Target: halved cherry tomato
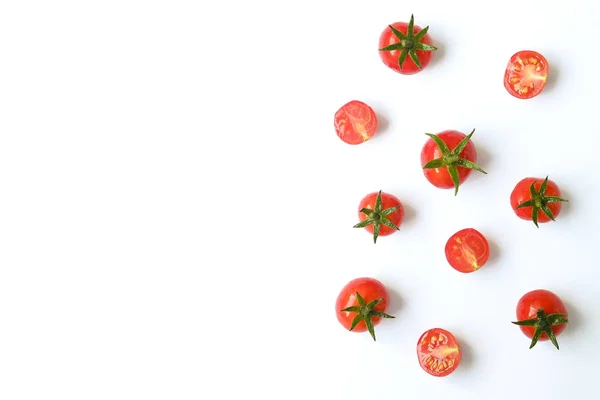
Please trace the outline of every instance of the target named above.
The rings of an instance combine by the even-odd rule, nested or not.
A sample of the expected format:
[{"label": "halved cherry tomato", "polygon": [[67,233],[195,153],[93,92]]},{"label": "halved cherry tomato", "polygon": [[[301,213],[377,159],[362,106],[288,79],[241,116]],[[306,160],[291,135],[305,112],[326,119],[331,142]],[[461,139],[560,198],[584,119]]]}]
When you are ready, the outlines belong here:
[{"label": "halved cherry tomato", "polygon": [[510,59],[507,66],[504,77],[504,85],[506,89],[511,95],[520,99],[529,99],[534,97],[541,93],[546,84],[549,68],[548,63],[544,56],[537,52],[529,50],[522,50],[514,54]]},{"label": "halved cherry tomato", "polygon": [[378,123],[377,117],[373,109],[365,103],[357,100],[353,100],[343,105],[334,115],[334,127],[339,138],[346,143],[353,145],[360,144],[372,138],[377,131]]},{"label": "halved cherry tomato", "polygon": [[379,54],[382,61],[386,66],[399,73],[405,75],[410,75],[418,73],[427,67],[432,59],[433,51],[438,49],[432,45],[432,40],[428,33],[429,25],[423,29],[414,24],[414,16],[411,16],[409,23],[403,22],[395,22],[384,29],[380,36],[379,43]]},{"label": "halved cherry tomato", "polygon": [[356,228],[364,228],[373,235],[374,243],[376,243],[378,237],[390,235],[399,229],[404,217],[404,207],[396,196],[381,191],[367,194],[361,201],[358,208],[358,214],[360,222],[353,226]]},{"label": "halved cherry tomato", "polygon": [[535,225],[539,227],[538,223],[546,223],[556,218],[559,214],[561,210],[563,202],[568,202],[568,200],[561,198],[561,192],[558,186],[554,181],[543,178],[527,177],[518,182],[511,193],[510,198],[511,207],[518,217],[525,220],[531,220]]},{"label": "halved cherry tomato", "polygon": [[446,330],[441,328],[432,328],[423,333],[419,339],[417,345],[417,354],[420,366],[428,373],[434,376],[439,377],[447,376],[456,370],[460,363],[462,355],[459,344],[453,334]]},{"label": "halved cherry tomato", "polygon": [[517,321],[512,323],[520,326],[521,331],[531,340],[530,349],[534,347],[538,341],[544,341],[551,340],[555,347],[559,350],[559,346],[556,337],[564,331],[568,322],[568,312],[562,300],[554,293],[548,290],[538,289],[529,292],[522,296],[518,302],[516,311]]},{"label": "halved cherry tomato", "polygon": [[374,330],[374,326],[378,325],[382,318],[395,318],[386,313],[389,303],[389,298],[387,290],[381,282],[373,278],[365,277],[360,277],[352,280],[345,285],[340,292],[336,300],[336,315],[338,320],[343,327],[354,332],[364,332],[368,330],[374,340],[376,340]]},{"label": "halved cherry tomato", "polygon": [[485,236],[475,229],[471,228],[465,228],[453,234],[446,243],[445,250],[446,259],[451,266],[459,272],[468,273],[474,272],[483,266],[487,262],[489,255],[489,244]]}]

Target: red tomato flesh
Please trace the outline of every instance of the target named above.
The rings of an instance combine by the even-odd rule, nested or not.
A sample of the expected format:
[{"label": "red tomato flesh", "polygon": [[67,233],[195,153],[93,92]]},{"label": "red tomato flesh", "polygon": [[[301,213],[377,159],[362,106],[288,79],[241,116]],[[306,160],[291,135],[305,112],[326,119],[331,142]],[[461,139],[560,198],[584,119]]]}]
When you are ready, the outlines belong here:
[{"label": "red tomato flesh", "polygon": [[504,79],[504,85],[506,89],[511,95],[520,99],[529,99],[534,97],[541,93],[546,84],[549,66],[547,61],[544,56],[537,52],[529,50],[524,50],[516,53],[511,57],[506,68]]},{"label": "red tomato flesh", "polygon": [[339,138],[347,144],[355,145],[363,143],[373,137],[377,131],[378,123],[377,117],[373,109],[368,105],[363,102],[357,100],[353,100],[343,105],[334,115],[334,127]]},{"label": "red tomato flesh", "polygon": [[475,271],[482,267],[488,261],[489,253],[489,244],[485,236],[475,229],[471,228],[467,228],[457,232],[450,237],[447,242],[445,248],[446,259],[451,266],[458,271],[464,273],[470,273]]},{"label": "red tomato flesh", "polygon": [[434,328],[428,330],[422,334],[417,343],[417,354],[420,366],[428,373],[434,376],[439,377],[447,376],[456,370],[460,363],[461,359],[461,352],[459,344],[453,334],[446,330],[441,328]]}]

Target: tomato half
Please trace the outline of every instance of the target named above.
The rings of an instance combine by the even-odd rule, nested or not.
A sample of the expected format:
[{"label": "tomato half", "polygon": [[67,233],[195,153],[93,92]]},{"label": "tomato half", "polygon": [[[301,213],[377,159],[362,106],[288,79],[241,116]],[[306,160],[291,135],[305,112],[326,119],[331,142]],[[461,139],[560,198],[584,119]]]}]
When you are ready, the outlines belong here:
[{"label": "tomato half", "polygon": [[414,24],[414,17],[411,16],[410,22],[395,22],[384,29],[379,38],[379,55],[382,61],[386,66],[399,73],[405,75],[410,75],[418,73],[427,67],[432,59],[433,51],[438,49],[432,45],[432,40],[428,33],[428,26],[423,29]]},{"label": "tomato half", "polygon": [[360,202],[358,208],[358,216],[360,222],[353,226],[356,228],[364,228],[373,235],[374,243],[376,243],[378,237],[390,235],[398,230],[404,218],[404,207],[396,196],[380,191],[367,194]]},{"label": "tomato half", "polygon": [[439,377],[447,376],[456,370],[460,363],[462,355],[459,344],[453,334],[446,330],[441,328],[433,328],[424,332],[419,339],[417,345],[417,354],[420,366],[428,373],[434,376]]},{"label": "tomato half", "polygon": [[445,253],[448,263],[455,269],[460,272],[466,273],[470,273],[475,271],[482,267],[488,261],[489,253],[489,244],[485,236],[475,229],[471,228],[466,228],[454,233],[448,240],[445,247]]},{"label": "tomato half", "polygon": [[386,313],[389,303],[389,297],[386,287],[379,281],[373,278],[367,277],[360,277],[352,280],[345,285],[340,292],[336,300],[336,315],[339,322],[345,329],[355,332],[362,332],[369,331],[373,339],[376,340],[374,330],[374,326],[378,325],[382,318],[395,318]]},{"label": "tomato half", "polygon": [[554,293],[548,290],[538,289],[529,292],[522,296],[518,302],[516,310],[517,321],[512,323],[520,326],[521,331],[531,340],[530,348],[534,347],[538,341],[546,341],[551,340],[555,347],[559,350],[559,346],[556,337],[564,331],[568,322],[568,312],[562,300]]},{"label": "tomato half", "polygon": [[480,172],[485,173],[476,163],[477,159],[477,152],[473,143],[470,139],[474,131],[467,135],[461,132],[454,130],[446,130],[435,135],[427,134],[429,138],[424,145],[421,151],[421,165],[426,179],[436,187],[444,189],[455,188],[455,195],[458,191],[459,185],[464,182],[474,169]]},{"label": "tomato half", "polygon": [[536,226],[540,223],[546,223],[556,218],[561,211],[563,202],[568,202],[568,200],[561,198],[561,192],[557,184],[553,181],[546,178],[527,177],[519,181],[512,190],[510,197],[511,206],[516,215],[521,219],[533,221]]},{"label": "tomato half", "polygon": [[334,127],[339,138],[347,144],[355,145],[363,143],[373,137],[377,131],[378,123],[377,117],[373,109],[365,103],[357,100],[353,100],[343,105],[334,115]]},{"label": "tomato half", "polygon": [[534,97],[541,93],[545,86],[547,80],[549,67],[546,58],[538,52],[527,50],[522,50],[514,54],[510,59],[506,68],[504,79],[504,85],[506,89],[511,95],[520,99],[529,99]]}]

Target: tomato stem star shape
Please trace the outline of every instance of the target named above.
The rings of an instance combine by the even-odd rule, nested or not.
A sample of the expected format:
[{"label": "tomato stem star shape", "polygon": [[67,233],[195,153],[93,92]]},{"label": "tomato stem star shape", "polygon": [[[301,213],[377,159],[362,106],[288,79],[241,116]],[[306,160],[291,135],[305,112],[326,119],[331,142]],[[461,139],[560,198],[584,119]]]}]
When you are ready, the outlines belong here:
[{"label": "tomato stem star shape", "polygon": [[455,196],[457,195],[460,183],[458,167],[473,169],[485,174],[488,174],[478,166],[478,165],[471,161],[460,157],[460,153],[464,150],[475,131],[473,128],[473,131],[462,140],[454,149],[450,150],[444,141],[434,134],[426,133],[425,134],[432,138],[436,144],[442,155],[440,158],[434,159],[426,163],[423,167],[425,169],[430,169],[446,167],[455,187]]},{"label": "tomato stem star shape", "polygon": [[382,224],[392,229],[399,230],[397,226],[387,218],[387,216],[398,210],[401,206],[395,206],[382,210],[381,189],[378,193],[374,209],[362,208],[359,212],[366,214],[367,218],[353,226],[355,228],[363,228],[369,225],[373,224],[373,234],[374,242],[375,244],[379,236],[380,230]]},{"label": "tomato stem star shape", "polygon": [[568,323],[568,319],[566,314],[546,314],[543,309],[538,309],[536,318],[514,322],[511,323],[521,326],[534,326],[534,332],[530,346],[530,349],[534,347],[538,341],[542,333],[546,333],[549,338],[555,347],[559,350],[559,346],[555,335],[552,330],[552,326],[561,324]]},{"label": "tomato stem star shape", "polygon": [[398,38],[399,42],[379,49],[381,51],[391,51],[402,50],[398,59],[398,63],[400,70],[408,55],[416,65],[419,69],[423,69],[416,53],[417,50],[426,51],[432,51],[437,50],[437,47],[429,44],[423,43],[421,41],[428,32],[429,26],[427,26],[420,31],[415,36],[414,29],[414,15],[412,15],[408,25],[406,34],[402,33],[391,25],[388,25],[396,37]]},{"label": "tomato stem star shape", "polygon": [[382,298],[376,299],[367,304],[362,296],[356,291],[356,297],[358,302],[358,306],[353,306],[340,310],[343,312],[355,312],[357,313],[351,324],[350,331],[351,331],[363,320],[368,330],[374,341],[376,341],[372,319],[373,317],[388,318],[395,318],[395,317],[380,311],[374,310],[375,306],[385,299]]},{"label": "tomato stem star shape", "polygon": [[548,175],[546,177],[540,186],[540,188],[537,192],[534,186],[537,182],[533,182],[530,186],[531,199],[524,202],[515,208],[532,207],[532,220],[535,226],[539,228],[538,221],[538,214],[540,210],[553,221],[555,221],[554,215],[548,206],[548,203],[557,202],[568,202],[568,200],[555,196],[547,196],[545,195],[547,187]]}]

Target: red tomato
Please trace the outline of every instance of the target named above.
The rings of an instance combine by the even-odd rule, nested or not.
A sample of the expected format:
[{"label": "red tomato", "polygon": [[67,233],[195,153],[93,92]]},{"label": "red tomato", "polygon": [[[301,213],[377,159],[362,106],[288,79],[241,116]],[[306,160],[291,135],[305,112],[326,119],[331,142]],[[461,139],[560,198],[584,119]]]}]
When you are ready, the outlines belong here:
[{"label": "red tomato", "polygon": [[422,29],[418,26],[414,25],[414,18],[412,15],[409,23],[401,22],[396,22],[390,25],[381,33],[379,40],[379,55],[384,64],[393,70],[404,75],[410,75],[418,73],[428,66],[431,60],[433,53],[437,48],[433,46],[431,38],[427,32],[429,28],[428,26]]},{"label": "red tomato", "polygon": [[430,137],[423,146],[421,153],[421,164],[424,174],[428,181],[438,188],[447,189],[454,187],[456,196],[460,184],[465,181],[470,174],[472,169],[485,173],[476,163],[477,159],[477,154],[475,146],[470,139],[474,132],[474,130],[468,135],[455,130],[446,130],[436,135],[432,134],[425,134]]},{"label": "red tomato", "polygon": [[522,296],[517,305],[516,311],[517,321],[512,323],[520,326],[521,331],[531,340],[530,348],[534,347],[538,341],[544,341],[551,340],[555,347],[559,350],[559,346],[556,337],[564,331],[568,322],[568,312],[563,302],[557,295],[550,291],[541,289],[537,289],[529,292]]},{"label": "red tomato", "polygon": [[404,208],[401,202],[396,196],[381,191],[368,194],[361,201],[358,208],[358,214],[360,222],[353,226],[356,228],[364,228],[373,235],[374,243],[376,243],[378,237],[390,235],[399,229],[404,217]]},{"label": "red tomato", "polygon": [[506,89],[511,95],[520,99],[529,99],[534,97],[541,93],[546,84],[549,66],[547,60],[540,54],[534,51],[528,50],[516,52],[509,60],[504,77],[504,85]]},{"label": "red tomato", "polygon": [[378,121],[375,113],[369,105],[357,100],[353,100],[342,106],[334,115],[334,124],[336,132],[339,138],[346,143],[353,145],[360,144],[370,139],[376,132],[378,125]]},{"label": "red tomato", "polygon": [[422,334],[417,343],[417,354],[420,365],[426,372],[434,376],[439,377],[447,376],[456,370],[460,363],[462,357],[460,347],[456,339],[453,334],[446,330],[441,328],[434,328],[428,330]]},{"label": "red tomato", "polygon": [[381,282],[373,278],[365,277],[361,277],[350,281],[343,287],[336,300],[336,311],[337,319],[344,328],[354,332],[362,332],[369,331],[373,339],[376,340],[374,330],[374,326],[378,325],[382,318],[395,318],[385,313],[389,303],[389,299],[387,290]]},{"label": "red tomato", "polygon": [[483,266],[487,262],[489,255],[489,244],[485,236],[478,231],[472,228],[465,228],[453,234],[446,243],[445,250],[446,259],[451,266],[459,272],[468,273],[474,272]]},{"label": "red tomato", "polygon": [[527,177],[518,182],[511,193],[510,198],[511,207],[518,217],[525,220],[532,220],[537,227],[539,223],[545,223],[555,219],[559,214],[561,210],[561,202],[568,202],[568,200],[561,198],[561,193],[559,187],[554,181],[542,178]]}]

